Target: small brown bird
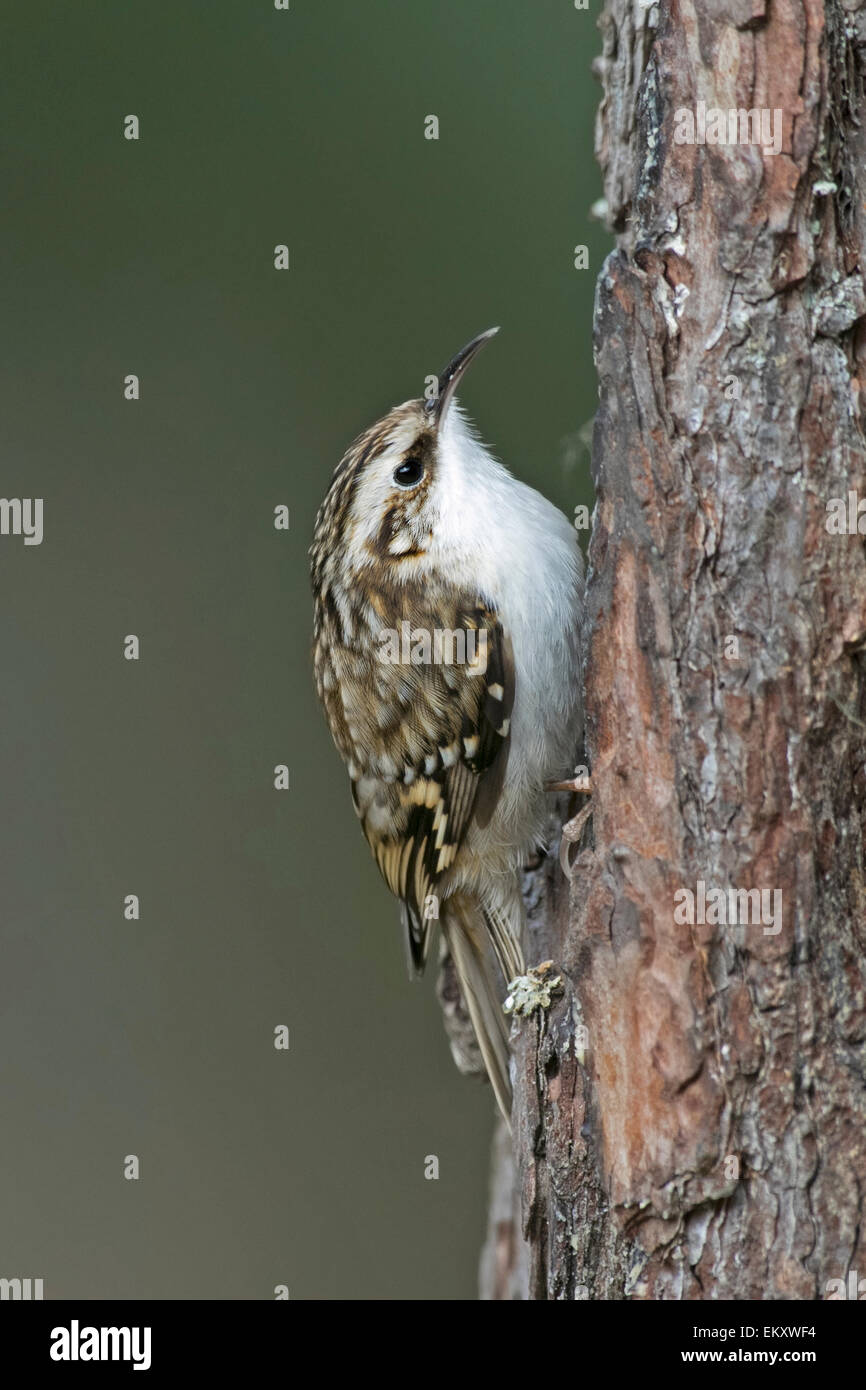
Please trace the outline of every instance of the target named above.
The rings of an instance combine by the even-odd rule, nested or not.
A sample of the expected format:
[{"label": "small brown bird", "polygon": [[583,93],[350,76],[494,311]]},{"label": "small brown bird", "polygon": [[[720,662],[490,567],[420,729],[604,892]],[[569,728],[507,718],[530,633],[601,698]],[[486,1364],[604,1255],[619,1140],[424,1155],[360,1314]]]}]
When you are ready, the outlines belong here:
[{"label": "small brown bird", "polygon": [[570,773],[582,731],[579,636],[583,618],[583,563],[574,528],[554,505],[510,475],[484,448],[454,401],[456,387],[480,348],[499,330],[492,329],[469,342],[441,374],[434,395],[397,406],[359,437],[341,460],[317,517],[311,559],[314,600],[314,663],[317,686],[335,742],[348,768],[355,808],[380,870],[401,905],[411,964],[419,974],[427,961],[433,925],[438,918],[497,1100],[508,1121],[511,1107],[508,1032],[501,1004],[503,986],[524,973],[524,909],[519,883],[519,868],[542,841],[547,813],[545,783]]}]

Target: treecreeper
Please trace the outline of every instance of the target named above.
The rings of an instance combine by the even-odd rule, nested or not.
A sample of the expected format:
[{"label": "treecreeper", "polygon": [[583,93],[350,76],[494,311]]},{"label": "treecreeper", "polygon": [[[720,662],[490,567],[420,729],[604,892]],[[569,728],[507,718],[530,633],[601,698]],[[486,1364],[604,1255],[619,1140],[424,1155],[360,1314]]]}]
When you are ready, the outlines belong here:
[{"label": "treecreeper", "polygon": [[524,962],[525,911],[519,883],[519,869],[544,841],[551,785],[587,792],[587,779],[568,780],[582,736],[581,663],[584,568],[575,530],[566,517],[537,491],[514,478],[482,443],[454,397],[468,365],[498,330],[492,328],[469,342],[440,374],[435,392],[396,406],[359,436],[341,459],[317,517],[310,555],[314,600],[314,665],[317,688],[336,745],[347,767],[356,811],[382,876],[400,902],[411,971],[423,972],[437,920],[455,967],[460,988],[500,1109],[510,1123],[509,1027],[502,1000],[518,1011],[539,982]]}]

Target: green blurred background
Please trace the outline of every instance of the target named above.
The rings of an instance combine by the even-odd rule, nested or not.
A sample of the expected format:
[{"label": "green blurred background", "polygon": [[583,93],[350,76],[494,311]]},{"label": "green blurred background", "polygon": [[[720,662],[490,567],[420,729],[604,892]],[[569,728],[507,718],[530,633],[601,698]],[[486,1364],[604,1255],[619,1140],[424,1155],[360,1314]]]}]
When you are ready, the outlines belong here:
[{"label": "green blurred background", "polygon": [[[307,551],[317,504],[347,443],[387,407],[414,394],[472,334],[497,322],[503,332],[467,379],[461,399],[500,458],[568,511],[589,500],[588,457],[575,435],[596,408],[590,337],[593,286],[609,241],[588,213],[601,188],[593,157],[595,16],[565,0],[293,0],[287,13],[267,1],[29,2],[2,12],[2,496],[44,498],[44,544],[0,536],[2,923],[0,1277],[43,1277],[46,1297],[271,1298],[278,1283],[299,1298],[474,1298],[485,1215],[492,1093],[453,1068],[431,980],[408,984],[395,906],[374,869],[312,689]],[[291,767],[290,791],[273,790],[274,764]],[[141,400],[123,400],[125,374],[140,375]],[[123,919],[127,893],[141,896],[141,921]],[[291,531],[274,531],[273,508],[291,507]],[[590,270],[573,269],[574,244],[589,244]],[[275,244],[290,246],[291,270],[273,269]],[[127,633],[140,636],[141,660],[122,659]],[[139,1155],[141,1180],[123,1179],[125,1155]],[[273,1028],[290,1027],[290,1051],[274,1051]],[[122,138],[127,113],[141,121],[138,143]],[[424,140],[426,115],[440,117],[439,142]],[[424,1180],[428,1154],[439,1157],[440,1180]]]}]

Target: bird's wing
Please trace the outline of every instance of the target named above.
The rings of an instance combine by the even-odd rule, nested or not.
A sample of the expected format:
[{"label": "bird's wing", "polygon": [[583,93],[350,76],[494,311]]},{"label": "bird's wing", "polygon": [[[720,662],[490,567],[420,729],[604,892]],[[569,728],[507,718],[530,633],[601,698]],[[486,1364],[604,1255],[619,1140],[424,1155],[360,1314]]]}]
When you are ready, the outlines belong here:
[{"label": "bird's wing", "polygon": [[[385,689],[400,691],[396,711],[378,732],[387,756],[387,781],[382,777],[383,757],[362,759],[356,739],[353,760],[360,775],[353,778],[353,800],[377,863],[391,890],[401,899],[411,963],[416,971],[424,970],[433,922],[439,913],[430,905],[440,879],[450,869],[473,818],[483,826],[490,818],[501,788],[508,753],[510,717],[514,698],[514,668],[510,643],[494,611],[481,601],[457,605],[453,632],[461,628],[474,634],[476,662],[403,662],[380,678]],[[374,704],[381,720],[390,703],[384,694]]]}]

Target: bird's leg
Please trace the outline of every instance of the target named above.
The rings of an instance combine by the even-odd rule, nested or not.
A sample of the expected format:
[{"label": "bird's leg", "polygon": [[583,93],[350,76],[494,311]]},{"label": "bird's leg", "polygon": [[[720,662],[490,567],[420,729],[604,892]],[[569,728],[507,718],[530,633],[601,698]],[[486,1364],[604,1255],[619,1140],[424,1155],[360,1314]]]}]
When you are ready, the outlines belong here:
[{"label": "bird's leg", "polygon": [[546,791],[565,791],[590,795],[592,794],[591,778],[587,775],[582,775],[563,781],[551,782],[546,784]]},{"label": "bird's leg", "polygon": [[[571,880],[570,847],[579,840],[584,827],[592,812],[591,800],[580,812],[563,826],[560,850],[560,863],[567,878]],[[548,791],[565,791],[592,796],[591,778],[587,775],[580,775],[568,780],[546,784]]]}]

